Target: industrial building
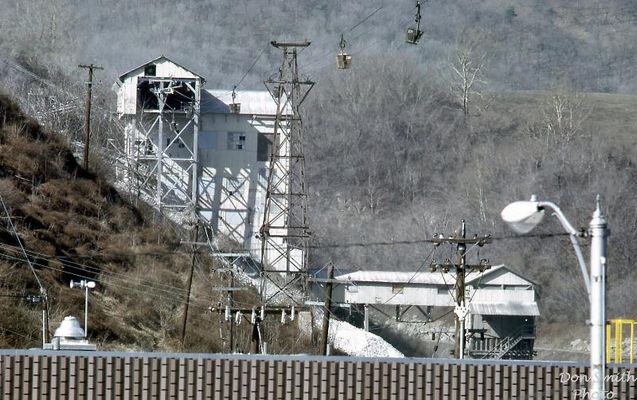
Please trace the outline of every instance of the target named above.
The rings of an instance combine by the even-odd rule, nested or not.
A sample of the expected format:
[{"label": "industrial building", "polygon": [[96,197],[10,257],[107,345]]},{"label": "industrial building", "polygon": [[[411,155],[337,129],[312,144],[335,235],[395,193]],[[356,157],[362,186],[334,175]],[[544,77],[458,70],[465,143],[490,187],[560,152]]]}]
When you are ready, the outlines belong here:
[{"label": "industrial building", "polygon": [[[290,112],[288,107],[279,107],[269,91],[229,91],[204,89],[205,79],[200,75],[166,57],[162,56],[122,73],[116,83],[118,116],[124,127],[124,148],[121,153],[118,175],[129,191],[145,199],[162,213],[179,220],[195,214],[213,234],[221,233],[243,248],[249,250],[259,261],[261,256],[260,230],[264,222],[264,208],[276,116]],[[303,258],[298,249],[286,249],[285,228],[278,227],[277,231],[269,232],[275,244],[293,258]],[[286,266],[278,251],[266,247],[265,260],[274,269],[286,270]],[[270,212],[275,215],[286,207],[285,199],[279,199]],[[278,146],[279,156],[284,156],[289,150],[284,146]]]},{"label": "industrial building", "polygon": [[[475,358],[532,358],[536,319],[540,314],[536,299],[536,285],[504,265],[499,265],[481,272],[474,272],[466,277],[466,298],[469,309],[465,334],[468,340],[468,355]],[[453,273],[421,271],[414,272],[364,271],[343,272],[335,275],[332,299],[334,305],[362,309],[368,322],[367,308],[395,306],[397,320],[409,310],[419,310],[423,323],[428,323],[435,308],[453,308],[456,304],[453,294],[455,281]],[[322,288],[316,293],[321,294]],[[363,324],[368,327],[369,322]]]}]

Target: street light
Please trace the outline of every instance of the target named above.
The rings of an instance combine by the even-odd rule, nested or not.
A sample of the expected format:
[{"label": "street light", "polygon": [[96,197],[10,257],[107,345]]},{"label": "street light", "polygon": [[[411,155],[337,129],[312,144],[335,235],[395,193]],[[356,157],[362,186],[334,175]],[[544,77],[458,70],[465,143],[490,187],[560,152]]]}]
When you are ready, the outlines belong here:
[{"label": "street light", "polygon": [[84,329],[84,337],[87,338],[88,336],[88,293],[89,289],[95,288],[96,284],[94,281],[81,280],[79,282],[71,280],[70,283],[70,288],[76,288],[85,289],[85,301],[84,320],[85,324]]},{"label": "street light", "polygon": [[[556,204],[549,202],[537,201],[534,195],[530,201],[518,201],[510,204],[501,211],[501,218],[515,231],[522,234],[530,232],[542,220],[545,209],[551,209],[569,235],[575,251],[584,279],[590,304],[591,344],[590,366],[591,370],[589,389],[590,398],[596,400],[605,398],[606,393],[604,385],[605,363],[604,351],[605,335],[605,279],[606,257],[606,239],[608,235],[607,222],[600,209],[598,196],[595,210],[588,231],[574,229]],[[591,236],[590,273],[590,279],[587,273],[586,265],[578,242],[575,238]]]}]

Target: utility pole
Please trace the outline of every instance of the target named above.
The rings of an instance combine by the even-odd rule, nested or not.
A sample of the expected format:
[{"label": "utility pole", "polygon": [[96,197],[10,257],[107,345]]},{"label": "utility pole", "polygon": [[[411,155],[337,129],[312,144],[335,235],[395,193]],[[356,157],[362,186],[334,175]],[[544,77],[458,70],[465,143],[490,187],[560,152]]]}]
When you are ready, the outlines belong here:
[{"label": "utility pole", "polygon": [[[244,287],[235,287],[234,272],[232,268],[228,268],[225,272],[230,273],[229,286],[225,287],[213,288],[221,292],[225,292],[225,306],[221,298],[217,307],[209,307],[210,311],[219,313],[221,317],[220,336],[222,339],[224,351],[228,350],[228,354],[236,351],[235,329],[234,325],[240,320],[235,318],[239,315],[248,312],[254,312],[254,309],[247,309],[239,307],[235,308],[234,301],[234,292],[247,289]],[[260,324],[264,318],[253,320],[253,325],[259,325],[259,334],[260,332]],[[226,341],[223,339],[225,334],[228,338],[228,346],[226,346]],[[229,327],[225,325],[224,322],[229,323]],[[255,344],[251,344],[252,349]]]},{"label": "utility pole", "polygon": [[[230,328],[229,326],[230,332],[229,339],[230,349],[229,354],[233,354],[235,350],[234,347],[234,327],[235,321],[233,317],[233,290],[228,290],[227,297],[228,306],[230,310],[230,321],[229,319]],[[234,272],[230,269],[230,289],[234,288]]]},{"label": "utility pole", "polygon": [[466,274],[475,271],[481,272],[491,267],[487,259],[482,259],[479,264],[471,265],[466,263],[467,244],[476,245],[482,247],[483,245],[491,242],[490,234],[480,237],[476,235],[472,238],[466,238],[466,229],[465,220],[462,220],[460,232],[455,233],[453,236],[445,237],[442,234],[438,235],[434,235],[433,241],[438,245],[443,243],[456,244],[456,253],[457,261],[454,263],[447,259],[444,263],[437,263],[433,260],[430,268],[432,272],[439,270],[446,272],[454,271],[456,278],[455,286],[454,288],[456,305],[454,310],[455,318],[455,347],[454,351],[457,358],[463,359],[465,354],[465,322],[469,312],[469,308],[466,302]]},{"label": "utility pole", "polygon": [[333,287],[334,271],[334,266],[330,263],[327,267],[327,279],[325,294],[325,307],[323,319],[322,334],[322,352],[323,356],[328,355],[328,339],[332,298]]},{"label": "utility pole", "polygon": [[[185,306],[182,326],[181,341],[182,351],[185,347],[185,341],[189,308],[193,277],[196,259],[197,250],[195,245],[193,245],[193,249],[191,266],[187,286],[188,286],[187,293],[185,301]],[[196,224],[193,234],[193,243],[197,241],[198,235],[198,229],[200,225]]]},{"label": "utility pole", "polygon": [[90,136],[91,112],[92,90],[94,70],[103,70],[103,67],[94,65],[92,63],[88,65],[81,64],[77,66],[80,68],[88,69],[87,93],[85,113],[85,135],[84,158],[84,169],[88,171],[89,165],[89,150]]}]

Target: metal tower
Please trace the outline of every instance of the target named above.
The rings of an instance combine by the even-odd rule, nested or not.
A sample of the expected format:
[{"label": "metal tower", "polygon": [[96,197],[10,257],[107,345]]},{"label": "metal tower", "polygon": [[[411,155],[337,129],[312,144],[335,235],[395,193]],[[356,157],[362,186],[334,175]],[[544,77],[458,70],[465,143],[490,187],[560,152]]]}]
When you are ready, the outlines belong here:
[{"label": "metal tower", "polygon": [[138,83],[137,88],[138,96],[135,114],[128,116],[126,140],[126,155],[132,164],[128,169],[128,182],[137,186],[137,190],[154,199],[155,206],[161,211],[168,209],[179,211],[196,205],[198,194],[198,138],[199,130],[201,77],[179,78],[153,76],[142,76],[137,79]]},{"label": "metal tower", "polygon": [[[272,45],[283,52],[283,61],[277,75],[264,82],[267,88],[277,105],[277,109],[270,158],[270,164],[264,209],[264,219],[260,230],[261,248],[261,263],[263,275],[261,293],[264,305],[277,296],[276,302],[283,300],[298,303],[303,301],[291,289],[300,285],[303,296],[306,291],[308,244],[310,234],[307,218],[307,197],[305,179],[305,165],[300,107],[314,85],[312,81],[300,78],[297,63],[298,50],[309,46],[311,42],[282,42],[272,41]],[[280,298],[283,293],[286,297]]]}]

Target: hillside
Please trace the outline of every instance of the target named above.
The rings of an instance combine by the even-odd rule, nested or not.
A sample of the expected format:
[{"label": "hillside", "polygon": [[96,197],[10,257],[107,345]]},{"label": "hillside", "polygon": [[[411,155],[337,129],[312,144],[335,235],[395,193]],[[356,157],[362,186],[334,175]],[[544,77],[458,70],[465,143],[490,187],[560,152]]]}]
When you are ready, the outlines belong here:
[{"label": "hillside", "polygon": [[[532,193],[557,203],[576,226],[587,226],[594,209],[595,196],[599,193],[613,233],[609,242],[613,260],[608,270],[609,297],[609,317],[630,316],[634,307],[627,284],[636,280],[631,267],[635,247],[631,239],[635,234],[637,214],[632,198],[637,176],[634,148],[637,131],[632,111],[637,101],[633,96],[581,93],[560,89],[553,91],[495,92],[483,89],[468,116],[464,115],[456,97],[440,80],[419,70],[417,63],[368,58],[365,65],[347,75],[332,73],[326,76],[308,101],[307,130],[312,220],[317,242],[363,243],[426,239],[438,232],[453,233],[466,218],[470,235],[489,233],[500,239],[481,249],[479,256],[507,264],[541,285],[541,312],[546,320],[583,321],[588,311],[580,274],[570,244],[566,238],[518,238],[500,221],[499,212],[512,200],[527,199]],[[434,257],[445,259],[451,249],[432,249],[431,245],[411,245],[352,247],[328,249],[316,253],[316,260],[336,259],[344,268],[414,270]],[[548,218],[536,232],[564,232],[558,223]]]},{"label": "hillside", "polygon": [[[215,352],[228,351],[228,324],[223,322],[220,314],[210,312],[208,307],[216,307],[225,294],[216,288],[230,285],[228,272],[214,272],[220,266],[201,251],[196,255],[194,282],[191,298],[186,344],[181,347],[181,331],[188,274],[192,263],[192,248],[180,246],[180,237],[186,233],[151,212],[131,206],[98,172],[84,170],[76,161],[65,137],[44,129],[26,115],[6,96],[0,94],[0,194],[37,276],[29,269],[5,212],[0,233],[0,291],[0,348],[40,347],[41,305],[29,305],[28,297],[39,294],[38,279],[47,291],[50,326],[53,331],[66,315],[83,316],[83,291],[69,288],[69,280],[92,279],[98,286],[90,292],[89,337],[100,349]],[[272,352],[308,352],[307,343],[300,339],[295,325],[280,326],[274,322],[266,322],[263,329]],[[236,329],[237,351],[248,351],[251,326],[247,322]],[[235,297],[236,304],[254,304],[257,298],[254,290],[247,287]]]},{"label": "hillside", "polygon": [[[431,70],[442,69],[453,56],[456,46],[469,46],[485,56],[490,84],[500,89],[549,89],[557,83],[566,84],[582,91],[634,93],[637,70],[634,66],[637,4],[624,0],[599,1],[595,0],[542,0],[527,2],[456,0],[422,2],[422,29],[425,35],[420,46],[404,44],[405,29],[414,23],[416,0],[381,1],[355,0],[345,2],[308,0],[295,1],[271,0],[255,2],[232,0],[189,0],[185,1],[121,0],[87,2],[79,0],[5,0],[0,23],[0,51],[41,73],[53,75],[61,70],[67,75],[75,73],[77,63],[95,62],[106,67],[103,77],[111,77],[160,54],[174,57],[203,75],[214,87],[230,89],[237,83],[240,89],[260,87],[263,78],[276,71],[278,53],[269,48],[269,41],[276,39],[312,40],[312,46],[304,52],[305,72],[315,76],[333,65],[333,55],[338,52],[341,32],[347,42],[347,50],[354,54],[354,65],[359,65],[362,56],[383,55],[396,50],[414,56],[423,67]],[[104,78],[105,88],[110,87],[111,79]],[[80,86],[80,80],[72,79],[70,84]],[[261,61],[249,68],[257,57]]]}]

